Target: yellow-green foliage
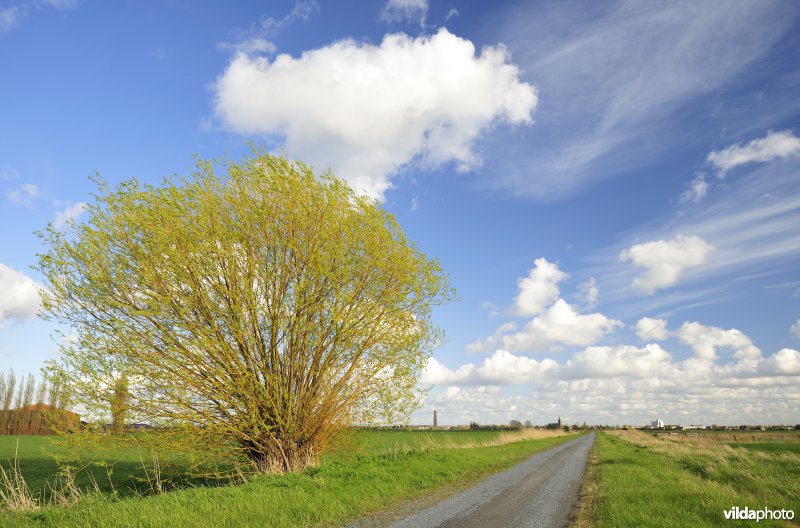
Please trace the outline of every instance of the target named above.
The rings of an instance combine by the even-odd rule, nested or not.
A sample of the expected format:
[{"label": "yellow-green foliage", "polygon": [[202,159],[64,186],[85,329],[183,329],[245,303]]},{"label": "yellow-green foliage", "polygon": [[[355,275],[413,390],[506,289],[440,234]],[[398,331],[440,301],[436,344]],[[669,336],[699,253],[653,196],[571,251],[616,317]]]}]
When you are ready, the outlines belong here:
[{"label": "yellow-green foliage", "polygon": [[86,222],[61,232],[50,226],[40,235],[48,248],[38,266],[46,282],[42,299],[47,317],[73,327],[76,337],[65,344],[61,361],[50,366],[51,379],[66,380],[75,390],[77,401],[98,421],[124,417],[165,427],[175,439],[192,439],[192,452],[214,449],[246,457],[257,471],[297,470],[315,461],[332,436],[345,425],[404,416],[419,403],[414,381],[441,335],[431,320],[431,305],[447,301],[452,295],[438,262],[430,260],[408,240],[395,219],[369,198],[359,196],[343,182],[327,174],[318,180],[308,167],[258,151],[240,163],[223,163],[225,176],[216,175],[214,163],[199,160],[197,173],[187,180],[167,179],[159,186],[142,185],[133,179],[112,190],[102,183]]}]

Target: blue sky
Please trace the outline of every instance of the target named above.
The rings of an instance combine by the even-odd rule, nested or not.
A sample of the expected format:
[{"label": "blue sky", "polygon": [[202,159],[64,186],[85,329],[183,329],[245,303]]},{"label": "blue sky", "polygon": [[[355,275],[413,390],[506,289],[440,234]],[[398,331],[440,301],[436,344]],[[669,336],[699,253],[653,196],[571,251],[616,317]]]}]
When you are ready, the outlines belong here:
[{"label": "blue sky", "polygon": [[427,423],[436,408],[443,424],[521,420],[641,424],[660,417],[668,423],[800,423],[800,86],[800,8],[794,2],[525,2],[491,3],[421,0],[358,2],[175,2],[121,3],[58,0],[0,2],[0,367],[34,372],[58,353],[57,328],[36,319],[36,254],[42,249],[33,233],[50,222],[81,221],[95,171],[112,183],[135,177],[147,182],[191,171],[192,156],[242,158],[252,142],[332,171],[383,203],[427,255],[440,259],[461,300],[436,310],[435,318],[448,337],[424,371],[420,384],[431,389],[412,422]]}]

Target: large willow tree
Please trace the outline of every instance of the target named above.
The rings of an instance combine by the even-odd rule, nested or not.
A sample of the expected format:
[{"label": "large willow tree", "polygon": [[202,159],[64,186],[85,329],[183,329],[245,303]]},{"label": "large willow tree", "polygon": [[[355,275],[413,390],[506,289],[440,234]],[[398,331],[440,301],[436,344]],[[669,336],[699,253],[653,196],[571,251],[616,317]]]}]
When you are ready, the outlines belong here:
[{"label": "large willow tree", "polygon": [[441,334],[431,321],[431,306],[449,300],[452,294],[438,262],[428,259],[406,236],[394,218],[369,198],[357,195],[347,184],[328,175],[317,179],[308,167],[258,151],[240,163],[222,163],[225,175],[216,175],[214,163],[201,161],[191,179],[168,179],[158,186],[142,185],[133,179],[113,189],[102,183],[85,221],[61,232],[49,226],[41,235],[48,249],[38,264],[46,282],[43,294],[45,316],[72,328],[59,361],[51,366],[51,375],[69,381],[76,391],[77,402],[95,416],[125,416],[183,431],[214,446],[231,446],[250,460],[258,471],[292,471],[314,462],[332,436],[348,425],[401,419],[418,404],[415,380]]}]

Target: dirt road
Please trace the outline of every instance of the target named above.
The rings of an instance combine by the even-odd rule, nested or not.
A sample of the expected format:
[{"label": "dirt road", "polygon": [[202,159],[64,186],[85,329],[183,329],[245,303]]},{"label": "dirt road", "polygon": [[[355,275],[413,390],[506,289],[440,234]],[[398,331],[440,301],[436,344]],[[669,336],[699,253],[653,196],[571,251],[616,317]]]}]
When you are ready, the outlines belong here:
[{"label": "dirt road", "polygon": [[472,488],[452,496],[435,505],[391,525],[394,528],[454,527],[463,528],[512,527],[562,527],[567,525],[578,496],[588,453],[594,440],[594,432],[536,455],[524,462],[502,473],[496,474]]}]

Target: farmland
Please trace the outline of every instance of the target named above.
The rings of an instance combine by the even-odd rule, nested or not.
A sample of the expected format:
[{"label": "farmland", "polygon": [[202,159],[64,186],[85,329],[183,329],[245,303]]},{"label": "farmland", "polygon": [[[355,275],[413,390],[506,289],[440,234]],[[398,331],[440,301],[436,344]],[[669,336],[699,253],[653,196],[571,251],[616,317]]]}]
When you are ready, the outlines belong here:
[{"label": "farmland", "polygon": [[[800,435],[760,433],[743,435],[723,434],[703,434],[696,437],[680,436],[656,436],[635,431],[613,431],[598,435],[584,487],[578,526],[718,526],[726,521],[723,512],[735,506],[757,509],[789,509],[800,513],[800,481],[796,478],[800,471]],[[788,526],[782,521],[760,521],[759,526]]]},{"label": "farmland", "polygon": [[[75,479],[80,487],[93,486],[88,474],[91,470],[99,492],[90,493],[68,507],[50,506],[27,512],[1,512],[0,523],[4,526],[49,526],[72,525],[95,526],[163,526],[267,525],[271,526],[324,525],[336,524],[422,496],[436,496],[446,490],[458,489],[484,476],[508,467],[575,436],[557,436],[536,430],[531,434],[488,431],[429,432],[395,431],[359,431],[346,436],[319,466],[299,473],[255,477],[239,483],[211,483],[187,480],[174,482],[180,488],[162,493],[153,493],[151,455],[130,450],[117,452],[110,469],[98,466],[89,467]],[[19,439],[18,467],[33,493],[46,496],[57,467],[49,452],[58,451],[46,437],[0,437],[0,460],[13,459]],[[181,461],[173,460],[178,468]]]}]

